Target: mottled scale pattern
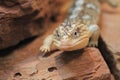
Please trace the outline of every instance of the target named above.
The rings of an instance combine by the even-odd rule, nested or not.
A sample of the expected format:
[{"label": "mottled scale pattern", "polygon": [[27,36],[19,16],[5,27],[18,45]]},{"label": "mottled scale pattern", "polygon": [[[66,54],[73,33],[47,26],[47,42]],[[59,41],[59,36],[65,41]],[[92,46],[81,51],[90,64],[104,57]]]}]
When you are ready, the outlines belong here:
[{"label": "mottled scale pattern", "polygon": [[98,0],[76,0],[74,7],[71,11],[71,13],[69,17],[71,19],[76,19],[74,18],[78,17],[82,20],[83,20],[84,23],[88,25],[93,24],[97,24],[99,19],[100,11],[100,5]]},{"label": "mottled scale pattern", "polygon": [[58,33],[62,36],[69,35],[70,37],[71,34],[71,32],[72,34],[74,30],[77,30],[75,29],[79,27],[75,27],[81,25],[82,21],[81,20],[76,18],[77,19],[66,19],[62,24],[61,23],[57,29],[56,27],[55,34],[57,33],[58,35]]},{"label": "mottled scale pattern", "polygon": [[[100,31],[98,24],[97,26],[98,22],[100,13],[100,7],[99,0],[75,0],[75,3],[71,10],[71,13],[68,18],[55,29],[53,33],[46,37],[43,43],[44,43],[43,46],[41,46],[40,50],[45,52],[50,51],[50,48],[52,45],[61,50],[66,51],[70,51],[80,49],[86,47],[88,45],[89,47],[93,47],[98,46],[98,42]],[[111,5],[115,5],[112,3],[111,4],[111,0],[103,0],[105,1],[109,1]]]},{"label": "mottled scale pattern", "polygon": [[[79,25],[83,24],[85,25],[90,29],[91,26],[93,27],[94,26],[98,27],[97,26],[97,25],[100,13],[100,5],[98,0],[76,0],[74,5],[71,11],[71,13],[67,19],[66,20],[65,19],[63,23],[59,25],[54,32],[55,38],[57,38],[57,40],[60,40],[62,38],[67,38],[65,39],[69,38],[72,38],[72,35],[79,26]],[[85,30],[81,28],[78,32],[83,33],[85,32],[80,32],[80,30]],[[92,29],[91,32],[92,32],[97,28],[93,29],[91,28]]]}]

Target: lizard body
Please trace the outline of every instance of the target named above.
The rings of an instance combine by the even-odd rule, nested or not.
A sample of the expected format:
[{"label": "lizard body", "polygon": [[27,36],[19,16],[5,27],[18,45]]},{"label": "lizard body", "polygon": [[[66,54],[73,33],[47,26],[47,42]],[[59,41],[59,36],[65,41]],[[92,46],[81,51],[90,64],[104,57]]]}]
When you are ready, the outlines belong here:
[{"label": "lizard body", "polygon": [[[59,49],[65,51],[70,51],[84,48],[88,45],[89,46],[98,46],[99,30],[98,22],[100,13],[101,12],[100,9],[100,4],[99,0],[76,0],[74,7],[70,16],[62,23],[54,30],[52,34],[48,35],[43,42],[43,44],[40,48],[40,50],[43,52],[47,52],[51,50],[49,49],[53,46],[54,46]],[[110,5],[115,6],[116,6],[115,2],[112,0],[106,0]]]}]

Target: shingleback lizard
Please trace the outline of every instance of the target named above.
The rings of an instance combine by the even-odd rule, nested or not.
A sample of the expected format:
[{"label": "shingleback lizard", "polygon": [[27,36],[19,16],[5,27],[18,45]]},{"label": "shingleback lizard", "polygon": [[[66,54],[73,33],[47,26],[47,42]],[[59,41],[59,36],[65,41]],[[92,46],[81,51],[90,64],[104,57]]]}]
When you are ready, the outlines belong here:
[{"label": "shingleback lizard", "polygon": [[53,46],[54,46],[58,49],[65,51],[69,51],[85,48],[86,46],[90,46],[95,47],[93,46],[98,46],[99,30],[98,22],[100,13],[101,13],[100,4],[100,2],[108,2],[112,7],[113,5],[113,7],[117,5],[115,1],[113,0],[76,0],[74,6],[74,7],[70,16],[54,30],[52,34],[48,35],[43,42],[43,44],[40,48],[40,49],[42,52],[46,52],[50,51],[52,45]]}]

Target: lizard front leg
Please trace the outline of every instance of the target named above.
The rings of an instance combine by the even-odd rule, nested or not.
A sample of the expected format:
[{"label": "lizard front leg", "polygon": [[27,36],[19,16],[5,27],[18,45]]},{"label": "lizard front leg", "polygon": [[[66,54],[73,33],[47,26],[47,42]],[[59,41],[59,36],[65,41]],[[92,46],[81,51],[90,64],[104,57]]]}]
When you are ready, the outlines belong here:
[{"label": "lizard front leg", "polygon": [[53,35],[49,35],[44,39],[43,44],[40,48],[40,51],[45,52],[45,53],[50,51],[51,46],[53,41]]},{"label": "lizard front leg", "polygon": [[90,25],[89,28],[89,29],[91,33],[91,37],[89,43],[88,47],[89,46],[98,46],[98,40],[100,33],[99,26],[96,24],[92,24],[94,25]]}]

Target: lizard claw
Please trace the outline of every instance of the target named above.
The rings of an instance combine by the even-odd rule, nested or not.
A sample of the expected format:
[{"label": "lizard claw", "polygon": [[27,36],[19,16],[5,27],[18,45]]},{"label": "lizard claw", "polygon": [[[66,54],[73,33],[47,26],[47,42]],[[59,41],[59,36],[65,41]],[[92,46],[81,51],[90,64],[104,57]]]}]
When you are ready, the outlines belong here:
[{"label": "lizard claw", "polygon": [[44,45],[40,47],[40,51],[45,52],[45,53],[50,51],[50,47],[45,45]]},{"label": "lizard claw", "polygon": [[98,45],[98,41],[90,41],[88,46],[91,47],[97,47]]}]

